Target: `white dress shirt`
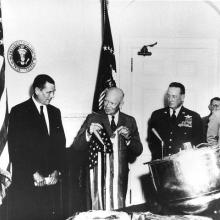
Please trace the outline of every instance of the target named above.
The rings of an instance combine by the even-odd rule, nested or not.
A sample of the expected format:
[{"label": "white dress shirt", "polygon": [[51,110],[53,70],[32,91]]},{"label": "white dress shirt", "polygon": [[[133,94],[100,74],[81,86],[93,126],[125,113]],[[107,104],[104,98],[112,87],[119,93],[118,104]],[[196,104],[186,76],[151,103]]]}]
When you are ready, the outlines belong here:
[{"label": "white dress shirt", "polygon": [[[176,118],[177,118],[180,110],[182,106],[182,105],[176,109],[175,110],[175,114]],[[174,110],[171,108],[169,108],[170,116],[172,116]]]}]

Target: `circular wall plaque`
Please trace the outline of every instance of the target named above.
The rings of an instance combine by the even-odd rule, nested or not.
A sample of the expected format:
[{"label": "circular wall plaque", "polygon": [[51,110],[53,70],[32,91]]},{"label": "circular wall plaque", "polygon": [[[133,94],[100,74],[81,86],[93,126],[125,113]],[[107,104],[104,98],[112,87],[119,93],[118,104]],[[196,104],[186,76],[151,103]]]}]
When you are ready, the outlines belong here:
[{"label": "circular wall plaque", "polygon": [[33,48],[28,42],[21,40],[13,42],[8,50],[8,55],[7,53],[8,61],[9,63],[12,68],[18,72],[25,73],[31,71],[34,67],[36,63],[36,57],[35,52]]}]

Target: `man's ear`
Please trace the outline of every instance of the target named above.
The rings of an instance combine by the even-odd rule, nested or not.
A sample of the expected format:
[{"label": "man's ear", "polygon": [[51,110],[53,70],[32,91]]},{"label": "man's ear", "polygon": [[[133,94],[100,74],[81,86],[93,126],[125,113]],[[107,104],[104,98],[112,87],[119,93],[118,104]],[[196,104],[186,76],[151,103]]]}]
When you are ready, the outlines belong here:
[{"label": "man's ear", "polygon": [[36,87],[35,90],[35,94],[38,95],[40,91],[40,88]]},{"label": "man's ear", "polygon": [[119,109],[120,108],[123,106],[124,102],[124,100],[122,100],[119,105]]},{"label": "man's ear", "polygon": [[185,94],[182,94],[181,97],[182,104],[183,103],[185,98]]}]

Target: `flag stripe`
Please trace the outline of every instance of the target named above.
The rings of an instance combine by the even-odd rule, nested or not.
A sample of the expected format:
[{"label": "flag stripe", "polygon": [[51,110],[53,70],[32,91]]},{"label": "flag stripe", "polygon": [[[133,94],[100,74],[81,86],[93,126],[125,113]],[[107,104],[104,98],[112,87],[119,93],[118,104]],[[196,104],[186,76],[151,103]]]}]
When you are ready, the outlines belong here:
[{"label": "flag stripe", "polygon": [[4,122],[0,131],[0,156],[2,152],[5,147],[7,140],[7,131],[8,119],[8,115],[6,111],[6,113]]},{"label": "flag stripe", "polygon": [[10,165],[9,161],[10,163],[9,159],[8,146],[6,142],[5,148],[4,146],[2,153],[1,151],[0,168],[4,170],[10,171]]},{"label": "flag stripe", "polygon": [[[3,36],[2,21],[1,17],[2,13],[1,12],[1,7],[0,10],[0,69],[1,67],[0,74],[0,128],[1,126],[0,133],[0,172],[1,176],[0,181],[0,206],[3,201],[3,200],[6,195],[6,190],[9,186],[11,182],[11,174],[8,169],[10,168],[9,163],[10,165],[9,157],[7,141],[7,137],[8,117],[8,103],[7,92],[5,86],[5,62],[4,53]],[[1,211],[3,211],[2,208]]]},{"label": "flag stripe", "polygon": [[2,56],[1,54],[1,61],[2,65],[0,75],[0,99],[1,99],[3,92],[5,88],[5,62],[3,57]]},{"label": "flag stripe", "polygon": [[[0,136],[0,156],[4,148],[7,141],[7,135],[8,117],[8,108],[7,93],[5,88],[4,87],[2,91],[1,85],[2,86],[6,83],[1,83],[1,80],[5,81],[4,72],[5,66],[5,62],[3,59],[3,61],[0,78],[0,100],[1,98],[0,107],[0,122],[2,126],[1,125]],[[4,159],[2,158],[0,157],[1,159]]]}]

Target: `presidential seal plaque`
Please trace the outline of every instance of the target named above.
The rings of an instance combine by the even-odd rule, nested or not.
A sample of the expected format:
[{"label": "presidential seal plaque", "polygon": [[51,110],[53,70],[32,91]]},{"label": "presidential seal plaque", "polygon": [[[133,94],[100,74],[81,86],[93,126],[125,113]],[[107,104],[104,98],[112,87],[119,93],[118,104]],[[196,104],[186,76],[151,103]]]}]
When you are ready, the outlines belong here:
[{"label": "presidential seal plaque", "polygon": [[10,66],[16,71],[21,73],[25,73],[31,71],[34,67],[36,63],[36,57],[35,52],[33,48],[28,42],[21,40],[13,42],[8,50],[8,54],[7,55]]}]

